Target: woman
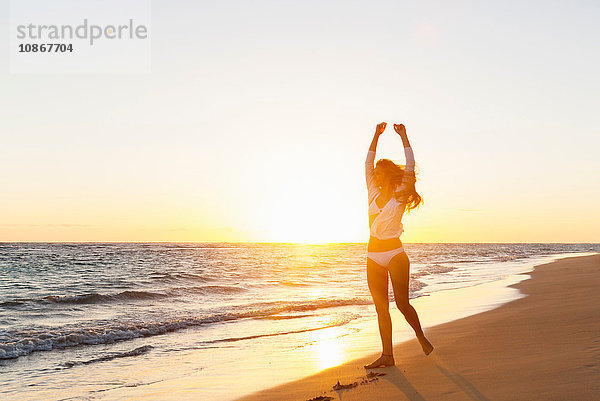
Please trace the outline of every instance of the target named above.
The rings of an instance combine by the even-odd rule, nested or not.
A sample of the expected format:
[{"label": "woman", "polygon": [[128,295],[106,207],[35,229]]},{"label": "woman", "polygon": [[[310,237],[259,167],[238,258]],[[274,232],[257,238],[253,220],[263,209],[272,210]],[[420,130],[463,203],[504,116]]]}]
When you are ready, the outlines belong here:
[{"label": "woman", "polygon": [[381,159],[373,166],[378,139],[386,127],[386,122],[378,124],[366,158],[365,168],[368,193],[370,236],[367,251],[367,282],[375,305],[383,351],[381,357],[364,368],[371,368],[394,365],[392,341],[392,325],[389,311],[388,288],[388,271],[391,279],[396,305],[414,330],[425,354],[430,354],[434,347],[426,338],[421,327],[417,313],[410,303],[408,296],[410,263],[399,238],[403,231],[401,220],[404,212],[409,211],[420,205],[422,199],[415,189],[414,156],[403,124],[394,124],[394,129],[401,137],[407,162],[404,168],[387,159]]}]

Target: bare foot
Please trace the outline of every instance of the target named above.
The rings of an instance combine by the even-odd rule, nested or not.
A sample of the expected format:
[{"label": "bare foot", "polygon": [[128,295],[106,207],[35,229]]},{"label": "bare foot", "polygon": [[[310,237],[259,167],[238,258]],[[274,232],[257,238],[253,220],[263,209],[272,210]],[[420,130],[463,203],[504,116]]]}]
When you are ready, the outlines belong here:
[{"label": "bare foot", "polygon": [[433,350],[434,348],[432,344],[424,337],[422,338],[420,338],[419,341],[425,354],[425,355],[429,355]]},{"label": "bare foot", "polygon": [[367,369],[376,368],[381,366],[385,367],[390,366],[394,366],[395,364],[393,356],[383,355],[375,361],[370,364],[366,365],[363,367]]}]

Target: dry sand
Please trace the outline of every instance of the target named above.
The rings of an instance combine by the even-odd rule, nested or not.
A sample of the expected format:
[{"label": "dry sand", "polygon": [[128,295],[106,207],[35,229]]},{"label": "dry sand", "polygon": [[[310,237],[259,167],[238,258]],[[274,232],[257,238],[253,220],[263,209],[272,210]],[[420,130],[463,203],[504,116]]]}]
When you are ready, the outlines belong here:
[{"label": "dry sand", "polygon": [[[366,370],[362,366],[378,358],[378,354],[346,363],[300,380],[255,393],[239,399],[245,401],[272,400],[309,400],[314,398],[350,401],[355,400],[542,400],[600,400],[600,254],[564,259],[535,267],[530,279],[513,285],[528,296],[508,303],[496,309],[430,328],[425,333],[436,348],[430,356],[424,356],[416,340],[394,345],[395,367]],[[338,381],[343,385],[357,383],[353,388],[333,390]],[[386,373],[378,377],[367,377],[368,372]]]}]

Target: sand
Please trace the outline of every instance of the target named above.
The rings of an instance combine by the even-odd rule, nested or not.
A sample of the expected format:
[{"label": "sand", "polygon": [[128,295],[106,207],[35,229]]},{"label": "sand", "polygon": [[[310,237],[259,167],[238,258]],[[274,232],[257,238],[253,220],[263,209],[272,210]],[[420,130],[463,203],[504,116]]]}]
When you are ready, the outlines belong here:
[{"label": "sand", "polygon": [[[531,278],[513,285],[527,296],[503,305],[499,308],[426,329],[426,334],[436,348],[430,356],[424,356],[416,340],[395,344],[394,351],[396,366],[366,370],[362,366],[374,360],[380,355],[375,354],[328,369],[309,377],[242,397],[239,401],[329,399],[346,401],[361,400],[600,400],[600,254],[565,259],[537,266],[531,274]],[[381,376],[367,376],[368,372],[386,373]]]}]

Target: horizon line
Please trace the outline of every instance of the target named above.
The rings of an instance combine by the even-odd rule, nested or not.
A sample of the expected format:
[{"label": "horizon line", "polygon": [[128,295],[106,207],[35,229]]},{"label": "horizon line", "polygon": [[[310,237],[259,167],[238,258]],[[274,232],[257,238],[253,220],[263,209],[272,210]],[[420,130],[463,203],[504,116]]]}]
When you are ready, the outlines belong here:
[{"label": "horizon line", "polygon": [[[7,243],[14,244],[283,244],[306,245],[323,245],[346,244],[368,244],[368,242],[308,242],[287,242],[265,241],[0,241],[0,245]],[[527,241],[507,242],[435,242],[403,242],[403,244],[589,244],[600,245],[600,242],[531,242]]]}]

